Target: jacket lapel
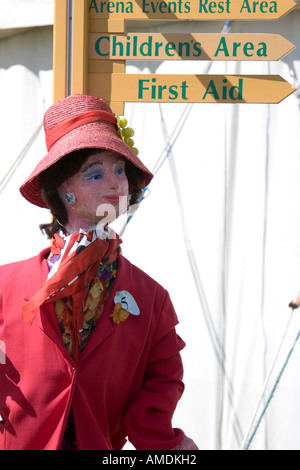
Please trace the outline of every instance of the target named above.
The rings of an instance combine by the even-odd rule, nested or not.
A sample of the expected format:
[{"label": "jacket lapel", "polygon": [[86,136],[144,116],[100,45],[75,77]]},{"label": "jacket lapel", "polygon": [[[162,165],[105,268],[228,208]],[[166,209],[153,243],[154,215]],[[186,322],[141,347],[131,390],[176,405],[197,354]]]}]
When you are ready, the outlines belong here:
[{"label": "jacket lapel", "polygon": [[116,292],[120,290],[129,290],[132,283],[132,277],[131,264],[120,254],[118,262],[118,272],[102,315],[97,324],[93,332],[81,354],[81,361],[85,360],[89,354],[109,337],[118,327],[112,320],[109,315],[113,312],[115,304],[114,303],[114,297]]},{"label": "jacket lapel", "polygon": [[[72,359],[65,348],[60,330],[55,311],[53,303],[42,305],[37,311],[32,326],[28,325],[28,328],[40,328],[50,339],[54,341],[65,357],[72,361]],[[32,259],[32,263],[29,267],[28,272],[28,277],[23,284],[23,298],[25,302],[29,301],[36,292],[46,280],[49,272],[47,261],[47,259],[49,252],[49,248],[42,251],[38,256]]]}]

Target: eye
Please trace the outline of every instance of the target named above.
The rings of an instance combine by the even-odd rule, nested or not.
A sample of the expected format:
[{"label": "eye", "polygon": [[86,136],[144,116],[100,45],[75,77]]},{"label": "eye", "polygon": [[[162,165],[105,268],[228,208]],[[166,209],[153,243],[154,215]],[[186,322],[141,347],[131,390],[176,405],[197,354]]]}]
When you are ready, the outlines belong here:
[{"label": "eye", "polygon": [[85,179],[90,180],[100,180],[104,178],[104,172],[100,170],[93,170],[95,171],[88,172],[85,177]]},{"label": "eye", "polygon": [[122,167],[117,167],[115,171],[115,174],[118,175],[123,175],[125,173],[125,169],[122,165]]}]

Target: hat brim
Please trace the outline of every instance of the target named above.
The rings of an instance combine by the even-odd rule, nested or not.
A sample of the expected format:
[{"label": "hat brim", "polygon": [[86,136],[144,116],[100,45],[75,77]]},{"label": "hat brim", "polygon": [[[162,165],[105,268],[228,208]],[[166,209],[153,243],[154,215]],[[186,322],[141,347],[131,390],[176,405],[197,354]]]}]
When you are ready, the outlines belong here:
[{"label": "hat brim", "polygon": [[42,208],[48,208],[42,197],[38,180],[38,176],[69,153],[86,148],[91,148],[107,150],[118,154],[126,159],[139,169],[143,177],[144,183],[140,189],[147,186],[152,179],[153,175],[140,160],[135,153],[118,135],[115,130],[112,130],[113,125],[107,122],[99,121],[85,124],[71,131],[55,142],[45,157],[41,160],[27,179],[20,188],[21,195],[31,203]]}]

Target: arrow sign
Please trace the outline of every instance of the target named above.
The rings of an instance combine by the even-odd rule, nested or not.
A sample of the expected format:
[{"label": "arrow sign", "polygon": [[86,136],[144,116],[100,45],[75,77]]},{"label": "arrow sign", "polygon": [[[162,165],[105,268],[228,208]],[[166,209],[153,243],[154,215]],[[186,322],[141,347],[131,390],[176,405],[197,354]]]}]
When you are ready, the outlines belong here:
[{"label": "arrow sign", "polygon": [[127,102],[170,102],[224,103],[278,103],[295,91],[293,87],[279,75],[176,75],[144,74],[96,74],[90,73],[88,81],[89,93],[103,98],[108,101]]},{"label": "arrow sign", "polygon": [[138,34],[138,33],[114,35],[91,33],[89,37],[89,59],[110,60],[220,60],[253,60],[257,61],[266,60],[277,61],[296,47],[278,34],[192,34]]},{"label": "arrow sign", "polygon": [[103,19],[107,18],[114,19],[118,18],[127,20],[134,19],[145,19],[168,20],[174,19],[189,20],[222,20],[226,19],[239,20],[273,20],[281,18],[296,6],[296,2],[292,0],[280,0],[276,1],[262,0],[255,1],[251,0],[177,0],[171,1],[157,0],[109,1],[89,0],[89,19]]}]

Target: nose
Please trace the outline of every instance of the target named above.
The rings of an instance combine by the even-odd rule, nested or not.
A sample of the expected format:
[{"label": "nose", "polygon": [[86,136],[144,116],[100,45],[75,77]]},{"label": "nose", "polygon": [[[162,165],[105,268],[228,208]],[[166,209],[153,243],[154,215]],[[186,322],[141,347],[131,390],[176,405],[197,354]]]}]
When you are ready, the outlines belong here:
[{"label": "nose", "polygon": [[107,184],[109,189],[112,190],[117,191],[120,187],[119,179],[118,178],[116,174],[112,171],[112,173],[111,171],[107,177]]}]

